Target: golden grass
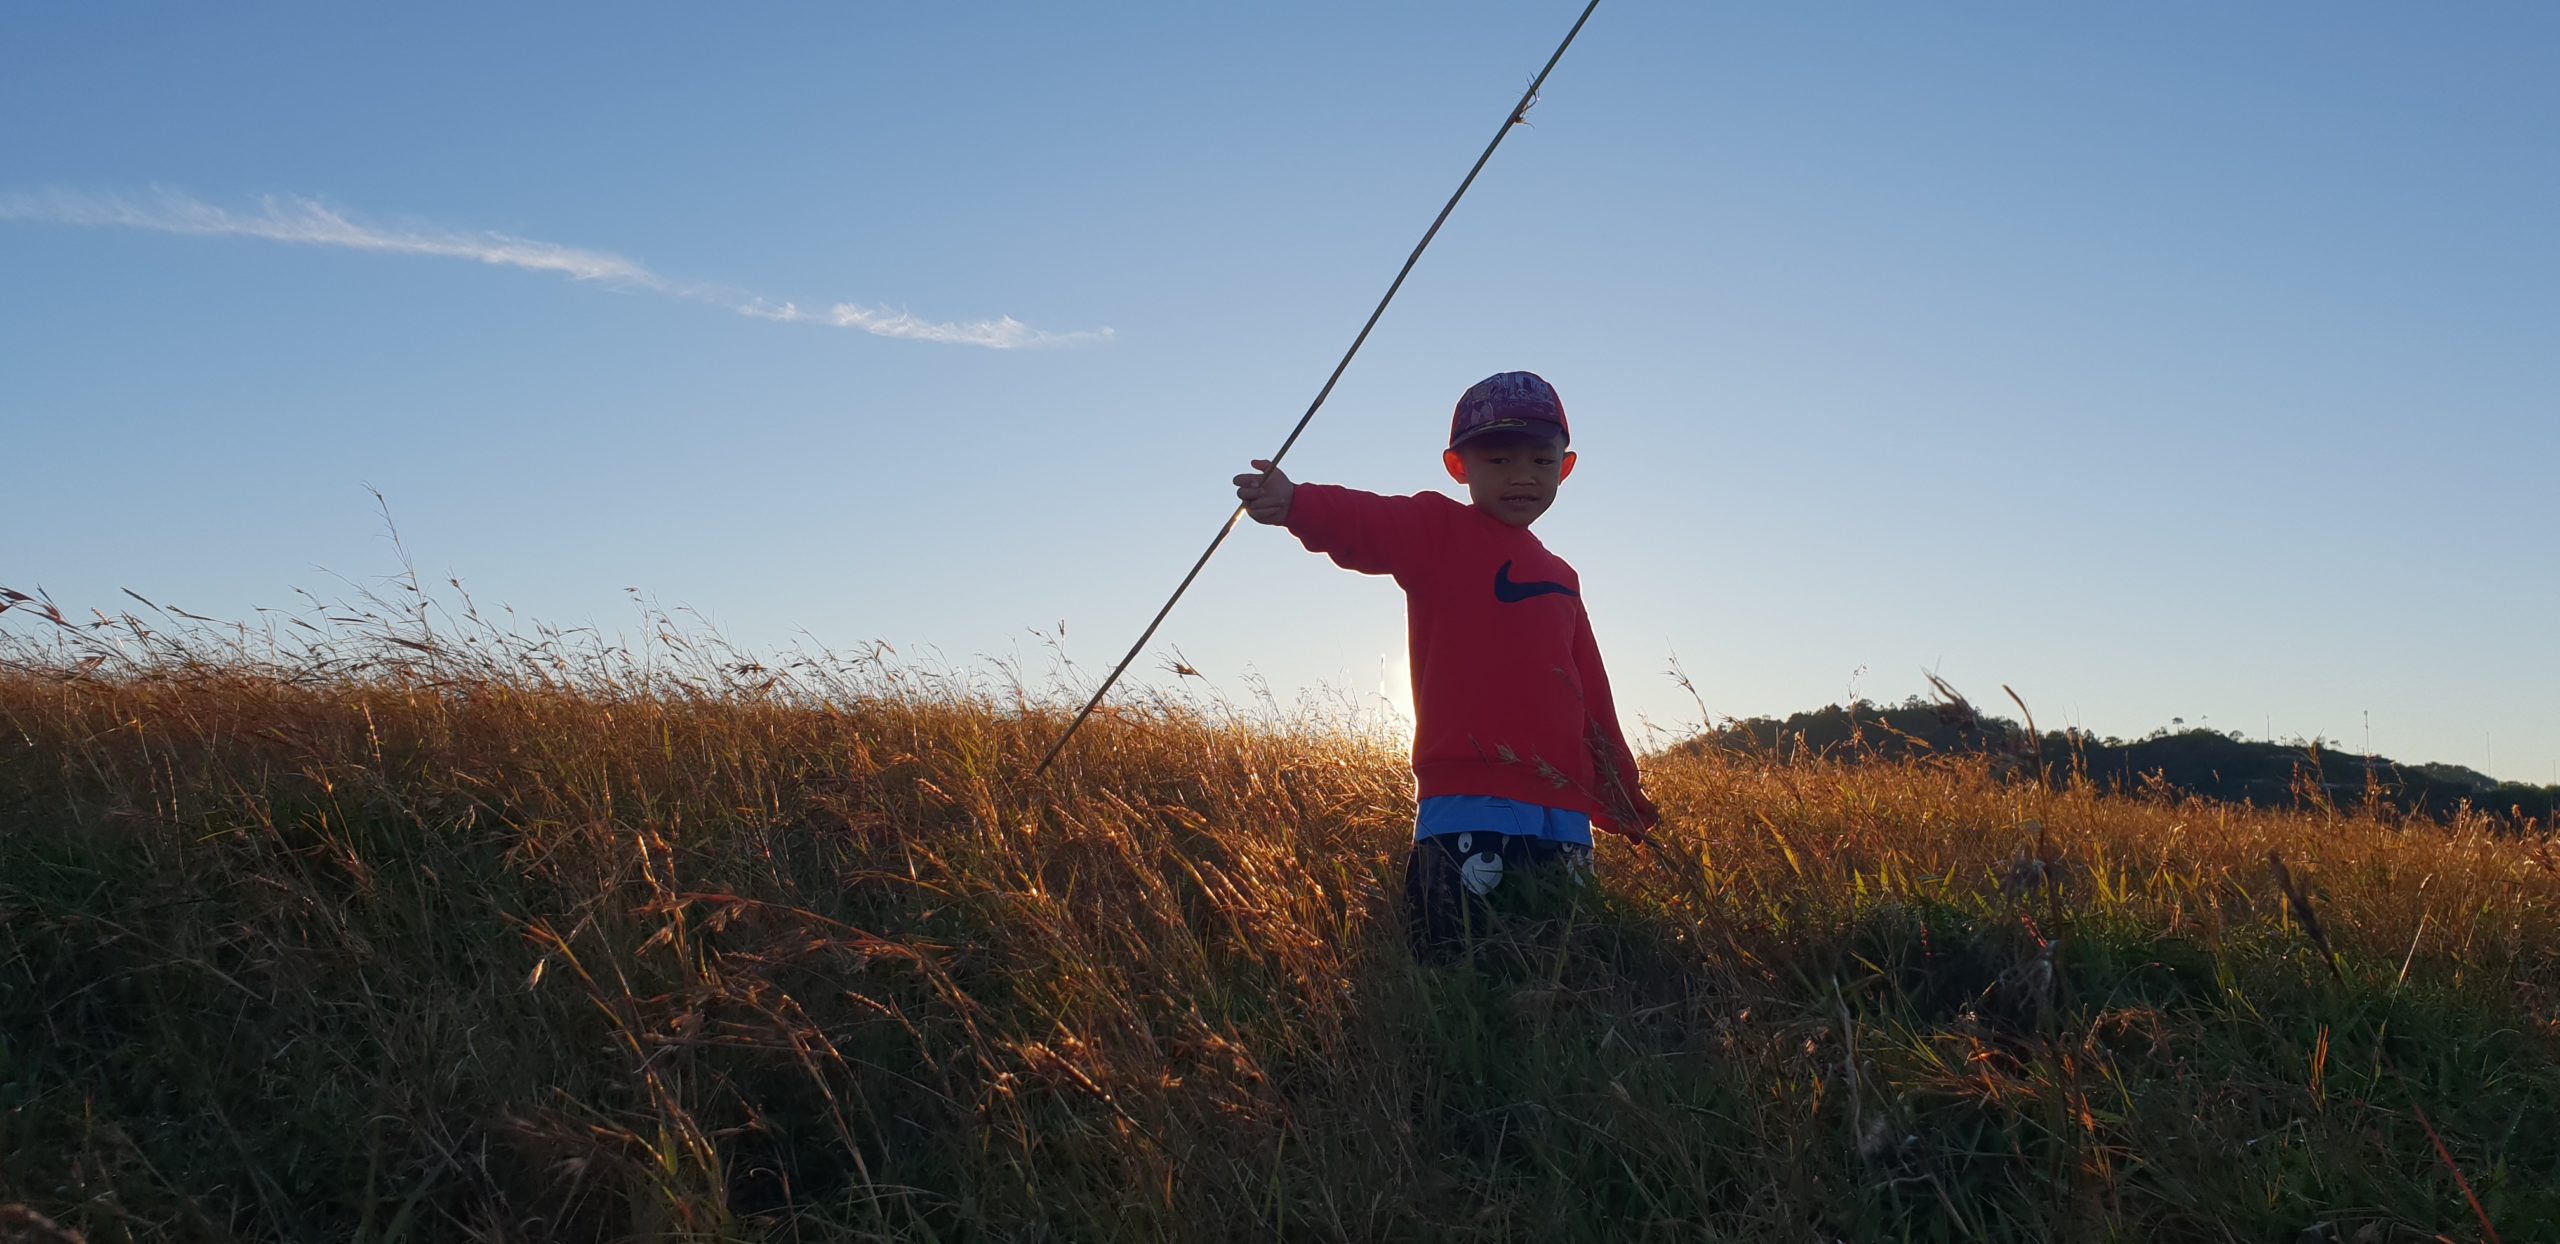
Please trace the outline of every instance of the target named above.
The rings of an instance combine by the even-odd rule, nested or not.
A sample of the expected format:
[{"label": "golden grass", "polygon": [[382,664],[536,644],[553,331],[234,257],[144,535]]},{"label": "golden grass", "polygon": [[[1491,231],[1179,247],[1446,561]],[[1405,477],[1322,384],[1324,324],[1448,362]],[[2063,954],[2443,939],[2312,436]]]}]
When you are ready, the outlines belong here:
[{"label": "golden grass", "polygon": [[[902,667],[886,652],[761,662],[669,628],[638,650],[546,631],[525,639],[419,608],[374,612],[307,645],[122,621],[15,650],[0,687],[0,1197],[95,1238],[1345,1238],[2117,1239],[2480,1238],[2458,1171],[2507,1240],[2560,1233],[2557,866],[2540,832],[2052,791],[1966,761],[1870,767],[1706,753],[1656,759],[1646,781],[1667,819],[1655,852],[1603,842],[1604,892],[1565,937],[1523,938],[1457,970],[1413,965],[1394,923],[1411,797],[1396,744],[1276,710],[1163,700],[1098,718],[1044,781],[1027,776],[1064,718],[1018,682]],[[2301,931],[2268,867],[2271,852],[2303,883],[2336,964]]]}]

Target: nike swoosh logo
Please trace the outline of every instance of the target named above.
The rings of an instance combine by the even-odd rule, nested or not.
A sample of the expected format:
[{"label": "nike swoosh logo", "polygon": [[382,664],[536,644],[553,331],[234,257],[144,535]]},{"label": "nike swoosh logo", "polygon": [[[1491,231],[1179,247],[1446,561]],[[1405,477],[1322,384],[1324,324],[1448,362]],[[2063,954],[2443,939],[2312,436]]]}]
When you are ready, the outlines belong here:
[{"label": "nike swoosh logo", "polygon": [[1518,603],[1544,594],[1561,594],[1578,597],[1577,591],[1560,583],[1547,581],[1515,582],[1509,577],[1513,562],[1507,560],[1497,570],[1493,588],[1498,601],[1506,603]]}]

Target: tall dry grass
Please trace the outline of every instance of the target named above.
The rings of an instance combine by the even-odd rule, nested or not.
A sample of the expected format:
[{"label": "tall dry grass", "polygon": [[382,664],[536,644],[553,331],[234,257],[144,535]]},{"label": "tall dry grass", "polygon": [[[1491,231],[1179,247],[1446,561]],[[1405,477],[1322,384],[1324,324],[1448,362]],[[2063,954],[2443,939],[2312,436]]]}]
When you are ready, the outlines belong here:
[{"label": "tall dry grass", "polygon": [[[1162,698],[1097,719],[1045,781],[1026,775],[1064,720],[1050,687],[905,663],[888,651],[756,659],[654,612],[640,640],[531,629],[432,601],[411,579],[371,598],[244,629],[153,611],[56,622],[22,599],[0,694],[0,1198],[93,1239],[2309,1239],[2560,1238],[2555,857],[2537,831],[2134,798],[1997,776],[1985,761],[1870,767],[1706,753],[1658,759],[1646,777],[1667,818],[1657,851],[1602,844],[1603,886],[1567,930],[1504,940],[1456,970],[1416,967],[1394,924],[1411,797],[1396,743],[1277,705]],[[2324,937],[2314,943],[2270,872],[2271,853],[2301,882]]]}]

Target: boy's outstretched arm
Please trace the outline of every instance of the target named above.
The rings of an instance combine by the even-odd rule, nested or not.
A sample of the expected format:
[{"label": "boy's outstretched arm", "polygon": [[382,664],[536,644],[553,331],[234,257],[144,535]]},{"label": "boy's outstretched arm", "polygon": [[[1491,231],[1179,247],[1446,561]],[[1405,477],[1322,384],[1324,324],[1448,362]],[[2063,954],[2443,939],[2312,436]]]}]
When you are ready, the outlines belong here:
[{"label": "boy's outstretched arm", "polygon": [[1326,554],[1342,567],[1369,574],[1401,574],[1424,561],[1443,531],[1445,514],[1461,507],[1438,494],[1390,497],[1332,485],[1294,483],[1270,461],[1254,460],[1254,472],[1235,476],[1233,482],[1247,514],[1260,523],[1284,526],[1310,550]]},{"label": "boy's outstretched arm", "polygon": [[1295,489],[1294,483],[1269,460],[1255,460],[1251,464],[1255,470],[1251,473],[1236,475],[1233,480],[1239,500],[1245,504],[1247,514],[1257,522],[1273,525],[1285,524],[1290,513]]}]

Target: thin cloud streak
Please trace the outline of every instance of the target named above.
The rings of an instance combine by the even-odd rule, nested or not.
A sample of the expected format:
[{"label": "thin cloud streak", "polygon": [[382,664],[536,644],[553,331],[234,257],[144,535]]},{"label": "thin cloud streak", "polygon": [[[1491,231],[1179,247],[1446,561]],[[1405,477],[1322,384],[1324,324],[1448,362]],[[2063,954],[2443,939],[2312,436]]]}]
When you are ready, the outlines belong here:
[{"label": "thin cloud streak", "polygon": [[948,323],[922,320],[906,312],[839,303],[822,311],[805,309],[789,303],[772,304],[759,301],[735,308],[743,315],[785,323],[815,323],[855,329],[884,337],[975,345],[999,349],[1092,343],[1110,340],[1114,331],[1108,328],[1059,333],[1035,329],[1007,315],[991,321]]},{"label": "thin cloud streak", "polygon": [[0,195],[0,219],[104,228],[122,228],[191,236],[235,237],[386,253],[469,259],[483,263],[559,273],[578,280],[605,280],[663,291],[669,284],[639,263],[618,256],[489,232],[470,234],[416,227],[388,228],[360,223],[322,202],[300,197],[262,196],[255,212],[234,212],[165,190],[139,200],[113,195],[94,195],[58,190]]},{"label": "thin cloud streak", "polygon": [[385,225],[361,221],[326,203],[298,196],[261,196],[254,211],[233,211],[164,189],[142,198],[51,189],[0,194],[0,220],[133,230],[202,237],[242,237],[281,243],[464,260],[562,275],[581,282],[600,282],[715,306],[755,319],[848,328],[887,338],[1003,349],[1080,344],[1110,340],[1112,329],[1056,332],[1035,329],[1009,317],[967,322],[930,322],[903,311],[840,302],[821,311],[669,280],[638,261],[618,255],[488,231],[462,232],[420,224]]}]

